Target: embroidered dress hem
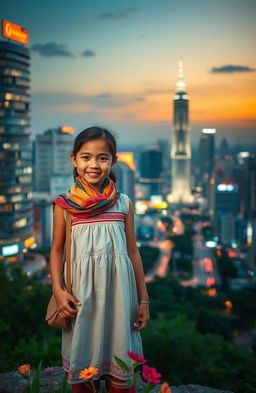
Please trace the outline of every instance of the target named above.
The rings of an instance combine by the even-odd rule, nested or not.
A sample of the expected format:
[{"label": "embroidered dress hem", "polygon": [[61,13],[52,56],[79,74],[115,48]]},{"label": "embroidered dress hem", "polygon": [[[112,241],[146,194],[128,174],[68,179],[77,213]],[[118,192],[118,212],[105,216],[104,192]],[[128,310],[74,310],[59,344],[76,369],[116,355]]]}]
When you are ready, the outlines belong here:
[{"label": "embroidered dress hem", "polygon": [[[113,377],[115,377],[122,380],[126,380],[132,377],[133,375],[133,368],[128,366],[129,372],[124,371],[120,366],[113,362],[104,362],[101,366],[97,367],[99,371],[96,376],[92,378],[92,380],[96,380],[100,379],[103,375],[109,375]],[[69,384],[72,384],[81,382],[86,382],[86,380],[83,380],[79,379],[80,372],[86,368],[90,367],[89,366],[89,365],[77,370],[71,370],[69,366],[70,362],[66,359],[62,359],[63,364],[63,368],[66,373],[67,371],[68,377],[67,379]]]}]

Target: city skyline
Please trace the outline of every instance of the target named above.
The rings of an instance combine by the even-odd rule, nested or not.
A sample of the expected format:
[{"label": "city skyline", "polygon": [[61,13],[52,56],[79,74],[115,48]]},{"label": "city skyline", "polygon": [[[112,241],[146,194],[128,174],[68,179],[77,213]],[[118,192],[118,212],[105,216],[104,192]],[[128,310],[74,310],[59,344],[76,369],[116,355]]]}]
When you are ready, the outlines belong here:
[{"label": "city skyline", "polygon": [[247,0],[242,3],[235,0],[208,2],[199,0],[180,3],[162,0],[156,4],[152,1],[126,2],[109,1],[108,3],[86,4],[80,1],[73,5],[57,1],[36,4],[30,0],[20,3],[16,0],[2,5],[2,17],[27,28],[29,32],[29,47],[31,51],[31,90],[32,96],[31,127],[32,135],[42,133],[48,128],[64,125],[74,126],[77,132],[93,124],[98,124],[111,128],[117,135],[119,144],[153,143],[158,138],[167,138],[170,142],[173,123],[173,99],[178,73],[178,58],[183,57],[185,80],[190,101],[190,124],[192,145],[198,142],[202,128],[217,128],[217,142],[225,136],[229,143],[252,143],[255,139],[255,63],[254,39],[256,31],[254,24],[256,5],[254,1]]}]

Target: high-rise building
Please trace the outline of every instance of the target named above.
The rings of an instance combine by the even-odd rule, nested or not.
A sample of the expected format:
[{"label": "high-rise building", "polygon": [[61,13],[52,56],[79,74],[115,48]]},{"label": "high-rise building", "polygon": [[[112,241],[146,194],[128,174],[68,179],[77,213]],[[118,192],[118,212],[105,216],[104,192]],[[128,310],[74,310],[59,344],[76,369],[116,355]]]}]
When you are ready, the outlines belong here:
[{"label": "high-rise building", "polygon": [[209,182],[211,177],[213,173],[215,156],[215,137],[216,129],[202,129],[200,138],[199,147],[199,172],[200,182],[203,188],[203,194],[209,199]]},{"label": "high-rise building", "polygon": [[224,136],[221,141],[219,147],[219,157],[222,158],[226,156],[227,155],[229,155],[229,147],[227,139]]},{"label": "high-rise building", "polygon": [[232,180],[227,180],[221,183],[215,185],[215,194],[213,212],[213,221],[216,234],[223,236],[222,242],[226,243],[235,241],[236,225],[236,219],[238,215],[239,211],[239,188],[237,184]]},{"label": "high-rise building", "polygon": [[251,268],[254,269],[256,275],[256,155],[251,155],[247,152],[240,152],[238,156],[240,173],[239,179],[240,193],[240,214],[243,220],[245,221],[247,229],[246,233],[247,243],[249,250],[249,263]]},{"label": "high-rise building", "polygon": [[[0,45],[0,157],[0,218],[1,222],[0,235],[0,257],[6,265],[22,261],[24,251],[34,244],[34,239],[32,231],[33,227],[32,200],[32,176],[30,132],[30,53],[28,48],[9,41],[1,40]],[[19,26],[10,24],[12,23],[3,20],[3,35],[11,39],[26,37],[26,31]],[[12,31],[12,35],[8,36]]]},{"label": "high-rise building", "polygon": [[193,195],[191,193],[191,150],[189,126],[188,112],[189,102],[189,98],[186,92],[186,86],[184,80],[183,63],[180,59],[179,64],[178,81],[176,85],[176,91],[174,97],[174,115],[171,152],[172,168],[172,180],[171,193],[168,198],[169,202],[182,203],[190,203],[194,201]]},{"label": "high-rise building", "polygon": [[[36,152],[35,181],[35,190],[38,191],[48,192],[52,194],[52,197],[55,197],[55,190],[54,181],[52,182],[52,177],[58,175],[58,179],[57,192],[63,192],[67,191],[67,185],[71,184],[72,176],[72,170],[73,166],[69,157],[72,149],[74,128],[65,126],[54,129],[50,129],[44,132],[44,134],[36,136],[36,143],[35,148]],[[52,191],[51,188],[51,181],[52,183]],[[62,182],[63,186],[60,183]]]},{"label": "high-rise building", "polygon": [[157,147],[148,149],[141,152],[140,157],[140,175],[139,182],[144,185],[149,186],[150,195],[162,194],[162,180],[161,176],[162,172],[162,153],[157,145]]},{"label": "high-rise building", "polygon": [[127,163],[119,160],[118,161],[114,167],[114,173],[116,174],[117,180],[117,187],[118,191],[122,192],[128,195],[134,205],[135,203],[135,185],[134,172],[129,166]]},{"label": "high-rise building", "polygon": [[240,200],[240,212],[241,216],[245,219],[251,219],[256,216],[256,155],[251,155],[247,152],[240,152],[238,156],[239,162],[239,170]]}]

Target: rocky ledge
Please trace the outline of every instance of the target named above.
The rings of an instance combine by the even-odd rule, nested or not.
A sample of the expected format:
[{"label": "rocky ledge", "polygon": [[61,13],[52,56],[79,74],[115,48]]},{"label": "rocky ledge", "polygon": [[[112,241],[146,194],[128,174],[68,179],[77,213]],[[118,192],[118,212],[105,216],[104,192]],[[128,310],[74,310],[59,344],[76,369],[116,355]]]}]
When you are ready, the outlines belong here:
[{"label": "rocky ledge", "polygon": [[[17,371],[13,371],[0,374],[0,393],[24,393],[26,386],[26,382]],[[63,369],[60,367],[55,367],[51,373],[42,371],[41,380],[41,384],[40,393],[58,392],[61,386],[63,379]],[[205,386],[190,384],[191,385],[171,386],[171,392],[174,393],[235,393],[227,390],[220,390]]]}]

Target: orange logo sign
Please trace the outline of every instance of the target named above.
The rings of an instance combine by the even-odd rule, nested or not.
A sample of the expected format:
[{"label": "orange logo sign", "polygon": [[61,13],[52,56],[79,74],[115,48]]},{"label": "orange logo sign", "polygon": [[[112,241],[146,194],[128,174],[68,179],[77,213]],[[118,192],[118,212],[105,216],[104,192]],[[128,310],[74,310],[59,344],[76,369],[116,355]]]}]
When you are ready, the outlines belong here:
[{"label": "orange logo sign", "polygon": [[26,45],[28,44],[28,31],[27,29],[6,20],[2,20],[2,36],[9,39],[19,42]]}]

